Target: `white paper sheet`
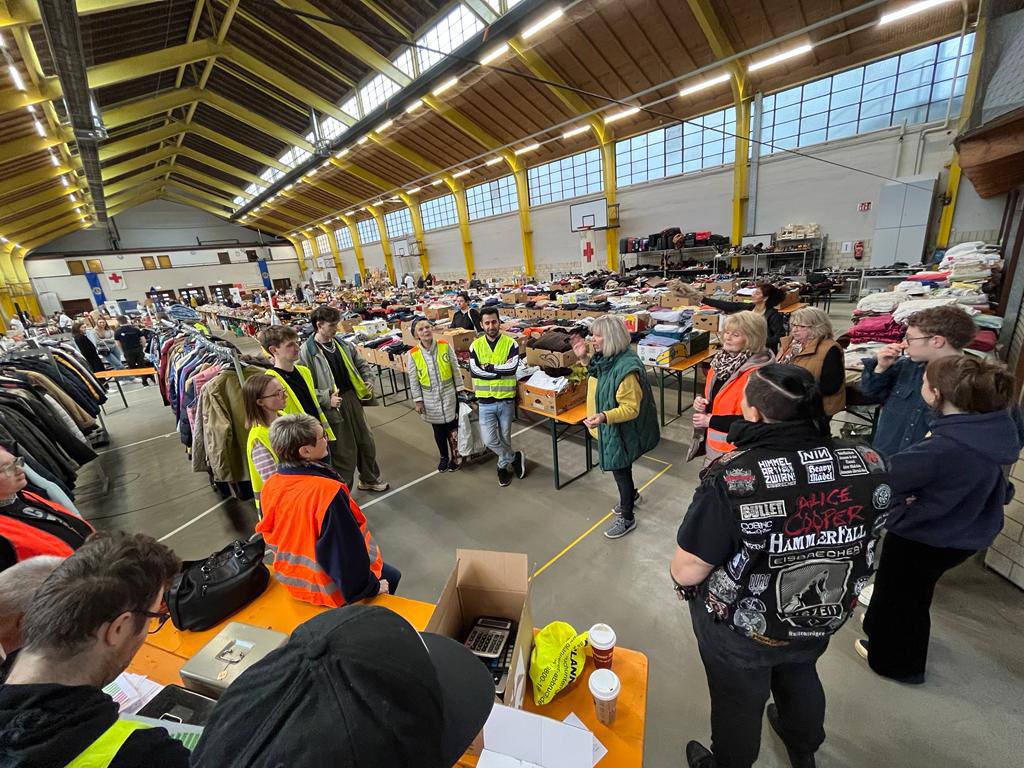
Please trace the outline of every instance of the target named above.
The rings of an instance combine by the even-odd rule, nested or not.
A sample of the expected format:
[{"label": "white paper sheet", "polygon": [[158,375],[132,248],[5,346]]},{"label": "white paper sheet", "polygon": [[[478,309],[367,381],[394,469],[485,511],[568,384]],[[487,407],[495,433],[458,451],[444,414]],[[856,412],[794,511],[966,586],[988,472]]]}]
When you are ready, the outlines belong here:
[{"label": "white paper sheet", "polygon": [[593,766],[596,766],[601,759],[608,753],[608,749],[597,739],[578,716],[574,713],[570,713],[563,722],[591,733],[593,740]]},{"label": "white paper sheet", "polygon": [[588,731],[538,715],[506,707],[502,705],[495,705],[484,728],[484,750],[479,764],[485,768],[571,768],[592,768],[594,751],[592,734]]}]

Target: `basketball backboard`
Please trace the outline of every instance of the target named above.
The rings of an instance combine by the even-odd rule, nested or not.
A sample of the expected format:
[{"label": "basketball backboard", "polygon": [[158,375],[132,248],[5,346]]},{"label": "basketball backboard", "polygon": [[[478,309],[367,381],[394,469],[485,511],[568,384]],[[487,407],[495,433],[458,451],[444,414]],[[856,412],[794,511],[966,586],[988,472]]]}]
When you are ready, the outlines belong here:
[{"label": "basketball backboard", "polygon": [[570,227],[572,232],[578,232],[582,229],[605,229],[609,228],[607,199],[603,197],[593,200],[570,204]]}]

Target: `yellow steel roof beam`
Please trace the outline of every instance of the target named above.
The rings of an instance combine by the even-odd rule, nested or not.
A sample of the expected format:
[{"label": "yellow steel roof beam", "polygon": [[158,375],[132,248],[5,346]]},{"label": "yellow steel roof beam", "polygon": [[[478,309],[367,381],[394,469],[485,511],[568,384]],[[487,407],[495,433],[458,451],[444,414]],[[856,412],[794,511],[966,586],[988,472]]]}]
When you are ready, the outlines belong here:
[{"label": "yellow steel roof beam", "polygon": [[71,172],[70,168],[62,165],[57,167],[48,166],[5,179],[0,180],[0,196],[16,192],[46,181],[57,180],[60,176]]},{"label": "yellow steel roof beam", "polygon": [[104,182],[112,181],[120,176],[137,171],[148,166],[161,162],[174,154],[174,147],[165,147],[153,151],[120,163],[106,167],[101,170],[101,176]]},{"label": "yellow steel roof beam", "polygon": [[5,142],[0,147],[0,164],[22,158],[33,153],[42,152],[65,143],[73,139],[73,133],[68,129],[61,129],[57,137],[49,136],[42,138],[35,134],[21,139]]},{"label": "yellow steel roof beam", "polygon": [[360,0],[362,4],[370,10],[382,20],[398,32],[403,36],[410,39],[412,38],[412,31],[396,19],[379,5],[375,0]]},{"label": "yellow steel roof beam", "polygon": [[251,194],[246,192],[241,188],[233,185],[188,166],[176,165],[174,169],[174,173],[186,176],[211,187],[218,190],[222,190],[227,193],[232,197],[241,196],[248,200],[252,198]]},{"label": "yellow steel roof beam", "polygon": [[230,211],[234,207],[231,199],[197,186],[188,178],[173,178],[165,182],[165,186],[168,184],[177,186],[180,190],[187,191],[198,196],[202,197],[209,202],[220,206]]},{"label": "yellow steel roof beam", "polygon": [[49,203],[62,197],[66,197],[69,192],[77,192],[77,190],[56,185],[34,194],[6,203],[0,204],[0,219],[17,213],[31,209],[37,206]]},{"label": "yellow steel roof beam", "polygon": [[125,178],[112,184],[104,185],[105,194],[113,196],[124,190],[133,188],[143,182],[164,175],[172,167],[168,164],[164,164],[155,167],[146,169],[141,172]]},{"label": "yellow steel roof beam", "polygon": [[[41,15],[37,3],[32,0],[8,0],[2,5],[6,6],[0,12],[0,27],[38,24],[41,20]],[[77,0],[76,7],[79,16],[83,16],[97,13],[152,4],[160,0]]]},{"label": "yellow steel roof beam", "polygon": [[161,196],[168,200],[204,210],[225,220],[229,219],[230,211],[223,210],[217,206],[192,198],[184,194],[179,193],[172,189],[166,189]]},{"label": "yellow steel roof beam", "polygon": [[256,175],[245,171],[216,159],[199,151],[186,147],[182,147],[177,150],[177,154],[193,159],[210,167],[231,175],[243,181],[255,184],[262,187],[267,187],[270,183]]},{"label": "yellow steel roof beam", "polygon": [[171,123],[156,129],[139,134],[114,142],[102,145],[99,149],[99,159],[104,162],[124,154],[130,153],[161,142],[188,130],[192,127],[188,124],[179,122],[171,122]]},{"label": "yellow steel roof beam", "polygon": [[157,93],[143,98],[121,103],[103,110],[102,117],[105,126],[109,129],[132,123],[147,117],[172,110],[190,103],[201,97],[203,91],[195,86],[187,88],[178,88]]},{"label": "yellow steel roof beam", "polygon": [[297,146],[311,153],[314,151],[314,146],[303,137],[282,128],[272,121],[232,101],[212,92],[207,91],[203,99],[205,103],[230,116],[235,118],[268,135],[290,145]]}]

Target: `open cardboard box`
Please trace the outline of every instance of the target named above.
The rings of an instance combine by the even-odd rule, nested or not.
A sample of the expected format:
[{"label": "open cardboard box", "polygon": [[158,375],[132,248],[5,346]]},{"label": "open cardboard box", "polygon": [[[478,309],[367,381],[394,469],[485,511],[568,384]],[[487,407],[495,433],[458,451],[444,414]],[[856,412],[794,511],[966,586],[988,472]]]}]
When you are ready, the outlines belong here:
[{"label": "open cardboard box", "polygon": [[502,617],[516,622],[515,648],[512,658],[508,684],[500,701],[510,707],[521,708],[529,680],[528,673],[534,638],[530,597],[529,562],[526,554],[456,549],[456,565],[448,579],[425,631],[446,636],[463,643],[475,620],[482,616]]}]

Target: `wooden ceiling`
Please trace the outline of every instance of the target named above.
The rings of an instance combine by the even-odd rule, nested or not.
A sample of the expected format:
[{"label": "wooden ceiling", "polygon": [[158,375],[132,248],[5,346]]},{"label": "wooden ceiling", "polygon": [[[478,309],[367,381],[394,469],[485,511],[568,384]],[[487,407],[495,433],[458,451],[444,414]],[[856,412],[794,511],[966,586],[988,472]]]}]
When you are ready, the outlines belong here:
[{"label": "wooden ceiling", "polygon": [[[182,201],[227,218],[237,210],[232,200],[246,189],[268,165],[287,171],[276,159],[293,144],[306,146],[311,110],[333,116],[364,79],[388,67],[405,48],[396,41],[415,38],[454,7],[445,0],[78,0],[81,32],[89,80],[110,136],[100,146],[106,204],[112,215],[157,196]],[[680,99],[678,78],[719,61],[722,51],[743,52],[862,4],[847,0],[563,0],[565,16],[528,40],[513,38],[513,49],[491,63],[504,71],[479,66],[462,73],[458,84],[408,115],[396,101],[393,125],[279,195],[245,223],[281,235],[417,185],[422,200],[448,191],[431,183],[441,171],[474,168],[459,180],[468,186],[509,173],[507,164],[485,165],[482,158],[536,136],[543,146],[522,158],[531,166],[593,147],[597,140],[592,131],[563,141],[561,134],[583,113],[647,90],[642,103],[664,98],[655,116],[642,112],[613,124],[615,137],[624,137],[732,104],[728,83]],[[7,67],[0,67],[0,234],[28,250],[90,223],[88,190],[63,107],[53,61],[34,0],[20,0],[0,15],[5,50],[25,87],[19,91]],[[774,90],[955,33],[963,20],[956,2],[883,28],[874,23],[882,12],[906,3],[894,0],[757,52],[740,65],[807,41],[820,42],[808,55],[748,75],[747,92]],[[717,18],[725,38],[708,42],[694,10]],[[532,22],[560,3],[522,0]],[[296,15],[296,11],[337,20],[348,26],[333,27]],[[538,76],[590,92],[582,95],[535,81]],[[467,5],[486,16],[486,0],[473,0]],[[488,52],[498,41],[490,40],[479,48]]]}]

